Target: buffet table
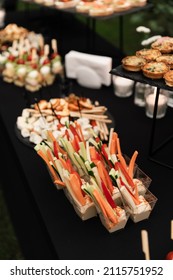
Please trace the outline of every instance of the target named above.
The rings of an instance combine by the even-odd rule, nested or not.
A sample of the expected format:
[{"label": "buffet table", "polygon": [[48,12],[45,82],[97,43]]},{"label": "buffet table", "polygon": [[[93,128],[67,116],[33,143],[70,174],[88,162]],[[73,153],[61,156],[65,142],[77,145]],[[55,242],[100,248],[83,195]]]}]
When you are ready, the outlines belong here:
[{"label": "buffet table", "polygon": [[[61,190],[57,190],[53,184],[45,165],[36,153],[34,148],[21,141],[16,133],[16,122],[17,118],[28,104],[28,97],[22,88],[6,83],[0,77],[0,99],[1,159],[3,163],[1,171],[1,180],[3,180],[3,190],[12,221],[24,255],[24,259],[50,259],[73,260],[77,259],[114,260],[137,260],[144,259],[141,243],[141,229],[148,229],[151,259],[164,259],[167,253],[172,250],[172,242],[170,238],[170,223],[172,218],[172,199],[171,195],[172,185],[172,170],[156,164],[148,159],[148,150],[150,138],[150,132],[152,125],[152,119],[146,118],[144,109],[134,105],[133,95],[127,98],[119,98],[115,96],[112,85],[108,87],[104,86],[100,89],[90,89],[79,86],[76,82],[72,81],[72,91],[78,95],[88,97],[93,101],[97,100],[107,108],[114,120],[115,130],[118,134],[121,142],[122,151],[130,157],[136,149],[139,153],[136,164],[152,179],[150,190],[158,199],[149,219],[134,224],[130,219],[124,229],[110,234],[102,225],[98,217],[83,221],[76,215],[72,206]],[[85,34],[81,26],[75,29],[76,25],[73,20],[72,30],[64,29],[65,34],[63,44],[60,44],[60,50],[65,54],[72,49],[83,51],[83,38]],[[166,115],[163,119],[157,120],[156,140],[163,140],[172,130],[173,109],[168,108]],[[60,97],[59,85],[55,82],[52,86],[43,88],[42,92],[34,94],[28,92],[30,102],[34,97],[41,98]],[[102,52],[112,54],[114,58],[113,68],[117,66],[122,56],[116,49],[97,36],[96,39],[102,47]],[[36,31],[41,29],[33,21],[29,23],[27,19],[16,17],[15,21],[29,27]],[[173,150],[167,145],[163,156],[172,160]],[[72,37],[79,40],[72,41]]]},{"label": "buffet table", "polygon": [[[151,259],[164,259],[167,252],[171,250],[170,227],[170,222],[172,218],[172,198],[170,194],[172,186],[172,171],[156,164],[147,159],[149,136],[149,132],[151,128],[151,119],[146,117],[143,109],[135,106],[133,102],[133,96],[123,99],[114,96],[112,86],[108,87],[104,87],[100,90],[93,90],[80,87],[73,80],[73,91],[77,94],[82,94],[107,106],[115,121],[115,129],[118,133],[121,140],[122,149],[127,155],[131,156],[134,150],[138,150],[139,154],[137,162],[139,166],[146,174],[152,178],[150,189],[158,199],[158,201],[149,219],[135,224],[130,219],[123,230],[110,234],[105,229],[98,218],[93,218],[83,222],[76,214],[73,208],[61,190],[58,191],[52,182],[45,166],[32,147],[29,147],[20,141],[15,132],[16,118],[20,115],[22,110],[26,105],[23,89],[17,87],[11,84],[7,84],[0,80],[1,92],[0,96],[1,138],[1,160],[3,157],[3,168],[1,171],[4,183],[4,191],[8,207],[10,211],[13,223],[25,257],[27,259],[123,259],[144,259],[141,247],[141,242],[140,233],[141,229],[147,229],[149,236],[151,255]],[[168,109],[167,114],[164,119],[158,120],[159,129],[163,132],[161,136],[169,129],[173,113],[173,109]],[[56,83],[53,86],[42,92],[45,98],[52,96],[58,96],[58,87]],[[168,154],[173,153],[168,148]]]}]

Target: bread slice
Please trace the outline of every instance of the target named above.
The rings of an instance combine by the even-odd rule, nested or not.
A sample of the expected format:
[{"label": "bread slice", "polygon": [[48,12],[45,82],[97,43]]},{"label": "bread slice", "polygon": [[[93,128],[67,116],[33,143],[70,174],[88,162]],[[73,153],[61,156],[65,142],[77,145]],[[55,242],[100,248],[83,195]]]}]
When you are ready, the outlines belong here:
[{"label": "bread slice", "polygon": [[127,56],[123,58],[121,62],[122,62],[122,66],[125,70],[132,71],[136,72],[141,70],[141,67],[145,65],[147,60],[142,57],[138,57],[135,55],[130,55],[132,56]]},{"label": "bread slice", "polygon": [[159,62],[154,61],[146,63],[142,68],[142,71],[144,75],[145,76],[152,79],[159,79],[163,78],[164,74],[168,71],[169,71],[169,67],[163,62]]}]

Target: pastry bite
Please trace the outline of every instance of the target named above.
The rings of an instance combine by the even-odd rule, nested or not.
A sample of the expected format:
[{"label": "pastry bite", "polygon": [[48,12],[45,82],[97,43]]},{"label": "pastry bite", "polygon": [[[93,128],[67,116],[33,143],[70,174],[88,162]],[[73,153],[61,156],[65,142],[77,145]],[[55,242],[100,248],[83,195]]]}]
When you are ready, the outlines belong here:
[{"label": "pastry bite", "polygon": [[89,10],[89,15],[92,16],[105,16],[110,15],[114,13],[114,10],[113,5],[108,5],[104,3],[100,2],[96,2],[98,1],[94,2],[92,6]]},{"label": "pastry bite", "polygon": [[126,0],[114,0],[113,2],[114,12],[119,12],[129,10],[131,8],[131,4],[130,1]]},{"label": "pastry bite", "polygon": [[142,67],[142,71],[144,75],[145,76],[152,79],[159,79],[163,78],[164,74],[169,71],[169,67],[163,62],[152,61],[147,63]]},{"label": "pastry bite", "polygon": [[147,4],[147,0],[129,0],[131,4],[132,7],[141,7],[146,5]]},{"label": "pastry bite", "polygon": [[40,72],[42,76],[42,85],[45,86],[53,84],[54,80],[55,80],[55,76],[51,73],[51,65],[49,64],[45,64],[47,65],[43,65],[40,69]]},{"label": "pastry bite", "polygon": [[146,48],[136,51],[136,56],[140,57],[144,57],[142,58],[146,59],[147,62],[153,61],[155,60],[163,54],[158,50],[152,49],[147,49]]},{"label": "pastry bite", "polygon": [[122,62],[122,67],[126,70],[136,72],[141,71],[141,69],[146,63],[146,59],[142,58],[144,57],[139,57],[135,55],[129,55],[131,56],[127,56],[123,58],[121,62]]},{"label": "pastry bite", "polygon": [[80,0],[59,0],[54,2],[54,6],[58,8],[59,9],[63,9],[75,7],[79,1]]},{"label": "pastry bite", "polygon": [[151,48],[158,50],[162,53],[165,54],[165,53],[169,53],[173,52],[173,38],[168,36],[163,36],[165,37],[162,37],[158,39],[154,42],[151,44]]},{"label": "pastry bite", "polygon": [[156,58],[157,63],[158,62],[162,62],[166,63],[169,67],[171,69],[173,69],[173,54],[162,54],[162,55]]},{"label": "pastry bite", "polygon": [[165,82],[167,86],[172,87],[173,87],[173,70],[170,70],[166,72],[163,77]]},{"label": "pastry bite", "polygon": [[95,2],[95,0],[90,0],[86,1],[84,0],[80,0],[76,6],[76,11],[82,13],[89,13],[90,8],[92,7]]}]

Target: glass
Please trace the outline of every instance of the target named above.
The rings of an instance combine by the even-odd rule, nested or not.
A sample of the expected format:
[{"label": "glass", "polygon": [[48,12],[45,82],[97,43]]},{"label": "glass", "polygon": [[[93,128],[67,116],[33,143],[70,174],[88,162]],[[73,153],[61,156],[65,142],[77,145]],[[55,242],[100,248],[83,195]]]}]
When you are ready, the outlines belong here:
[{"label": "glass", "polygon": [[136,223],[149,218],[150,215],[158,199],[148,190],[147,190],[144,196],[145,202],[138,205],[137,204],[135,209],[132,209],[128,204],[125,208],[127,212],[129,212],[131,220]]},{"label": "glass", "polygon": [[130,79],[125,78],[118,76],[114,75],[113,74],[112,79],[114,90],[114,94],[119,97],[123,97],[123,98],[131,96],[133,93],[134,81]]},{"label": "glass", "polygon": [[134,100],[134,104],[140,107],[144,107],[145,105],[145,95],[149,93],[152,89],[152,87],[150,85],[139,82],[138,81],[135,85]]},{"label": "glass", "polygon": [[[167,108],[167,104],[168,98],[167,96],[164,92],[160,90],[158,101],[158,105],[156,117],[158,119],[163,118],[165,116]],[[153,118],[154,107],[155,103],[156,94],[154,91],[145,95],[145,100],[146,104],[145,109],[146,116],[150,118]]]},{"label": "glass", "polygon": [[173,91],[166,90],[162,89],[161,92],[161,93],[166,95],[168,99],[167,100],[167,105],[172,108],[173,108]]}]

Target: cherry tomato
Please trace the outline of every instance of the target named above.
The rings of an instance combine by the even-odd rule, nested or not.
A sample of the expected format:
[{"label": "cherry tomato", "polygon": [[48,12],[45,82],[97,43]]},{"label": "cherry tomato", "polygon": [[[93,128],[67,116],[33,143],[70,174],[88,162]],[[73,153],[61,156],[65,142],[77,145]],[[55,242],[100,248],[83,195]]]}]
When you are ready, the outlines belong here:
[{"label": "cherry tomato", "polygon": [[170,251],[166,256],[166,260],[173,260],[173,251]]}]

